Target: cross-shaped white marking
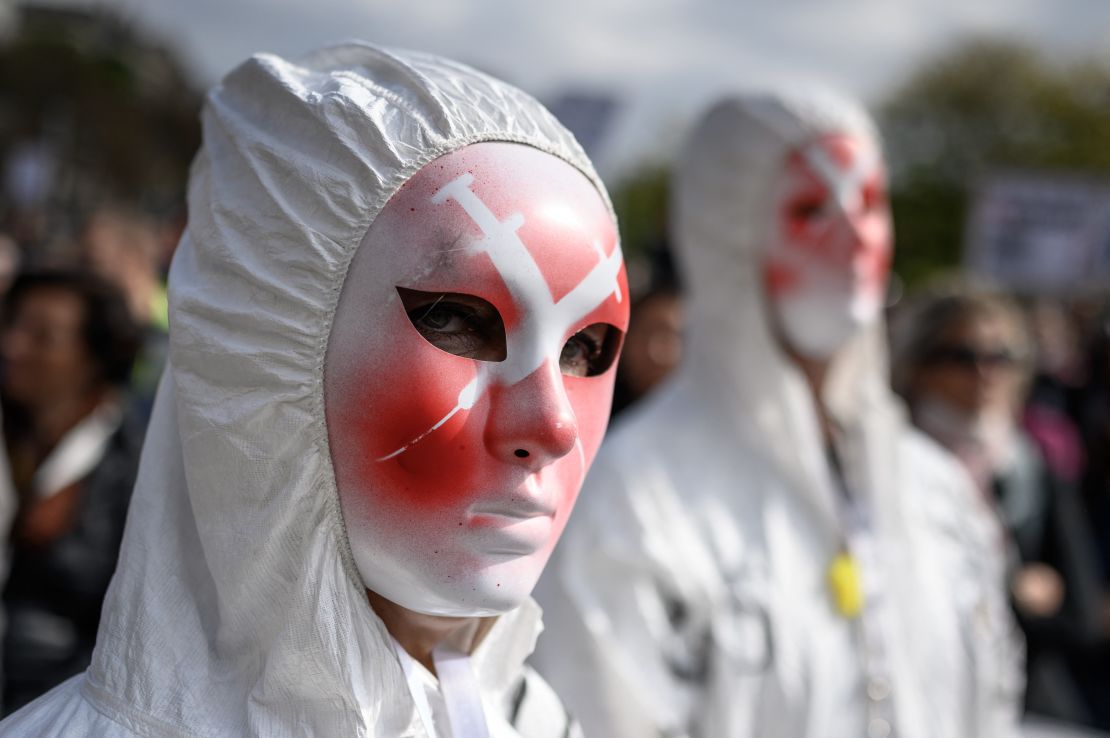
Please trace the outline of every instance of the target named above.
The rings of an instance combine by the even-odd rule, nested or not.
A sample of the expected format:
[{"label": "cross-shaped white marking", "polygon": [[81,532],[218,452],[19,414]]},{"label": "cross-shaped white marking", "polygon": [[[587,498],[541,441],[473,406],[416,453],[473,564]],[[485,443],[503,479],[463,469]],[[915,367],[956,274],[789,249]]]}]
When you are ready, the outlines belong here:
[{"label": "cross-shaped white marking", "polygon": [[[594,310],[613,294],[620,303],[622,297],[618,281],[623,258],[618,244],[607,257],[597,242],[590,244],[599,255],[599,262],[573,289],[556,302],[541,270],[517,232],[525,222],[522,214],[513,214],[501,222],[470,187],[474,177],[467,172],[447,184],[431,197],[432,204],[444,204],[453,199],[482,231],[483,236],[469,247],[488,254],[515,303],[521,307],[521,323],[506,335],[507,344],[506,359],[501,362],[479,362],[477,375],[459,393],[456,406],[428,429],[397,450],[379,459],[383,461],[396,457],[439,428],[461,410],[471,408],[494,380],[510,386],[529,376],[548,359],[558,362],[564,335],[577,322]],[[584,466],[584,456],[579,442],[579,454]]]},{"label": "cross-shaped white marking", "polygon": [[862,190],[867,179],[875,174],[879,162],[877,153],[872,146],[864,144],[858,157],[849,168],[842,168],[820,144],[813,144],[805,149],[803,154],[807,162],[815,173],[830,190],[834,200],[842,212],[849,214],[859,209],[862,204]]}]

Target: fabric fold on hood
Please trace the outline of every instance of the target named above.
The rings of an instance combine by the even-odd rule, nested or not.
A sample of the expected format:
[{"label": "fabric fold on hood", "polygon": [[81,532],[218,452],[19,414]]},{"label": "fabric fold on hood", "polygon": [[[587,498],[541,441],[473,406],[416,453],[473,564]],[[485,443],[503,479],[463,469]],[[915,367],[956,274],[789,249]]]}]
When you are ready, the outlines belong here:
[{"label": "fabric fold on hood", "polygon": [[[588,176],[608,204],[604,188],[578,143],[539,103],[516,89],[457,63],[420,53],[385,50],[359,42],[319,50],[293,63],[271,55],[257,55],[229,74],[210,94],[203,114],[204,144],[193,165],[189,194],[189,222],[170,275],[171,350],[147,438],[117,573],[109,591],[94,659],[81,690],[98,714],[139,735],[396,736],[412,734],[413,704],[390,638],[370,608],[351,554],[339,507],[324,420],[322,367],[337,302],[354,251],[389,198],[421,167],[441,155],[479,141],[519,142],[559,157]],[[538,611],[531,602],[502,617],[474,656],[478,671],[518,670],[538,631]],[[493,681],[507,686],[510,677],[492,673]]]}]

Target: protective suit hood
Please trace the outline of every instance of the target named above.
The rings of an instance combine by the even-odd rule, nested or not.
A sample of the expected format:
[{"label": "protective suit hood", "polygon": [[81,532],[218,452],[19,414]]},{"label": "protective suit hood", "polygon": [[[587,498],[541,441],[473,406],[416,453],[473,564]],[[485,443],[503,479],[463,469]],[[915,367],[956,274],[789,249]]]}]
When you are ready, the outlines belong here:
[{"label": "protective suit hood", "polygon": [[[11,727],[41,734],[197,736],[420,735],[406,681],[388,634],[368,604],[341,519],[324,417],[321,373],[337,302],[354,251],[389,198],[421,167],[441,155],[481,141],[518,142],[569,162],[606,193],[577,142],[541,105],[516,89],[454,62],[427,55],[349,43],[317,51],[295,62],[260,54],[234,70],[210,94],[203,114],[204,144],[193,166],[189,194],[189,224],[173,263],[170,281],[171,350],[149,431],[117,573],[109,592],[93,663],[79,687],[83,700],[34,709]],[[480,682],[508,690],[538,632],[538,611],[530,601],[502,617],[472,657]]]},{"label": "protective suit hood", "polygon": [[[801,88],[728,97],[711,109],[691,133],[675,173],[673,239],[685,282],[690,285],[686,297],[689,311],[687,349],[680,372],[693,375],[721,392],[723,407],[736,418],[737,431],[791,474],[807,474],[802,487],[827,488],[824,454],[811,399],[801,374],[773,337],[762,272],[762,261],[774,208],[774,184],[781,175],[788,154],[797,147],[827,135],[844,133],[878,144],[876,132],[866,112],[854,104],[822,89]],[[875,423],[890,422],[890,413],[898,414],[886,383],[887,361],[883,326],[878,323],[860,332],[836,354],[824,390],[824,400],[837,421],[849,425],[866,417]],[[820,504],[832,513],[833,500],[821,500]],[[798,454],[809,458],[799,467]]]}]

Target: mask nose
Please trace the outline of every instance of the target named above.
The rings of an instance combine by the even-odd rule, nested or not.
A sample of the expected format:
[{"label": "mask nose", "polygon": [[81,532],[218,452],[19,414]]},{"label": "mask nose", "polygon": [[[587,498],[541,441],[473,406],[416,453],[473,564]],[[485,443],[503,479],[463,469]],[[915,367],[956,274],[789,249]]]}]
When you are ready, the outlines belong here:
[{"label": "mask nose", "polygon": [[486,445],[496,457],[506,462],[537,470],[570,453],[578,441],[578,424],[563,384],[563,377],[557,365],[552,360],[546,360],[536,371],[518,383],[508,386],[496,385],[490,389],[491,413],[486,432]]}]

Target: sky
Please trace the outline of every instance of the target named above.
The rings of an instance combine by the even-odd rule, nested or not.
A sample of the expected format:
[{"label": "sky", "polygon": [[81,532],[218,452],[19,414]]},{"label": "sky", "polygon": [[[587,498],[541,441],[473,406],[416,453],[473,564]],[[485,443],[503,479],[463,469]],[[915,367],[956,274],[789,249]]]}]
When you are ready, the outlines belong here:
[{"label": "sky", "polygon": [[[744,87],[819,82],[874,104],[919,64],[965,37],[987,35],[1022,39],[1056,58],[1097,53],[1110,57],[1110,3],[1105,0],[606,0],[546,2],[519,0],[82,0],[75,4],[113,8],[177,52],[198,84],[207,87],[253,52],[266,51],[295,56],[323,43],[357,37],[390,46],[419,49],[452,57],[508,80],[546,101],[568,90],[614,96],[621,104],[608,129],[598,165],[606,179],[619,178],[642,164],[669,159],[686,126],[720,93]],[[57,5],[59,0],[32,0],[33,5]]]}]

